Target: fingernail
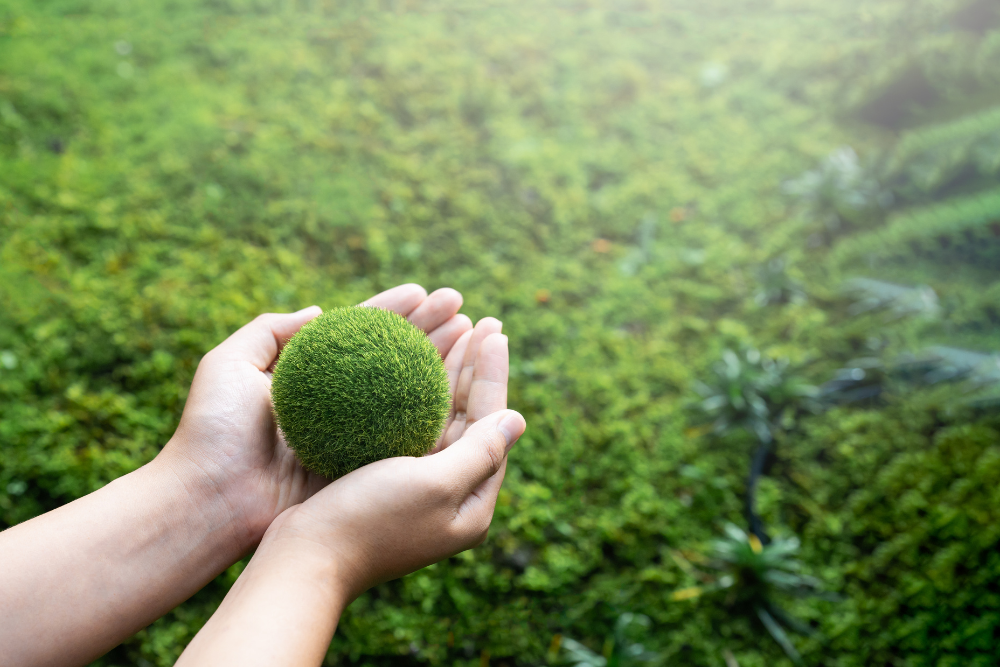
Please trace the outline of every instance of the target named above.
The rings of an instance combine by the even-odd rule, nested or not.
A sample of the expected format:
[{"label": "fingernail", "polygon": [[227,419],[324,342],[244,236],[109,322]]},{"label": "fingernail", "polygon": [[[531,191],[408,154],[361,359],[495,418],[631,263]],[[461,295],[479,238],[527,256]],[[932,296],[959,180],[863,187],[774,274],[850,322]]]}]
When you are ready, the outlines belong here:
[{"label": "fingernail", "polygon": [[509,452],[517,438],[522,434],[525,425],[523,418],[519,413],[510,410],[507,415],[503,417],[498,425],[499,429],[504,436],[506,441],[506,452]]},{"label": "fingernail", "polygon": [[320,308],[316,305],[313,305],[295,312],[294,315],[302,314],[312,309],[316,309]]}]

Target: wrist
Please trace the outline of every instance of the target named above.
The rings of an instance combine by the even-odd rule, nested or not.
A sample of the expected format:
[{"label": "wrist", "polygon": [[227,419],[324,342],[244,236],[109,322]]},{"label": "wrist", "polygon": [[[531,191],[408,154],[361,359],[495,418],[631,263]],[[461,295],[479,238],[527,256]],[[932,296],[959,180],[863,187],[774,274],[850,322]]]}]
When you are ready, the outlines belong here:
[{"label": "wrist", "polygon": [[217,610],[186,649],[177,666],[227,664],[258,665],[289,664],[319,664],[323,661],[341,615],[351,598],[345,592],[337,561],[323,545],[287,528],[294,506],[274,520],[250,561]]},{"label": "wrist", "polygon": [[234,562],[258,543],[266,527],[258,527],[249,522],[245,507],[235,500],[236,494],[225,481],[225,476],[207,468],[212,464],[200,465],[188,456],[176,453],[179,448],[173,437],[157,457],[143,468],[149,473],[164,479],[175,488],[184,508],[181,515],[187,521],[198,519],[224,545],[227,552],[232,552],[230,562]]},{"label": "wrist", "polygon": [[322,597],[338,616],[360,592],[355,593],[354,577],[344,554],[333,545],[327,535],[314,531],[304,519],[300,506],[293,506],[277,517],[265,533],[254,555],[260,570],[282,570],[295,579],[308,582],[318,596]]}]

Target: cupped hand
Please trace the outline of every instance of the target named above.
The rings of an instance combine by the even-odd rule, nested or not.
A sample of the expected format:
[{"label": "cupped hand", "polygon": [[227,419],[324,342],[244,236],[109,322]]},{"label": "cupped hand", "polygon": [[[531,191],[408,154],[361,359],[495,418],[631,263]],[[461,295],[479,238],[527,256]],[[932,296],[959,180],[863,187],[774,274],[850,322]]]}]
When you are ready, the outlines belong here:
[{"label": "cupped hand", "polygon": [[[270,372],[283,345],[306,323],[322,312],[315,306],[294,313],[261,315],[214,348],[200,362],[177,430],[158,458],[183,480],[196,502],[223,499],[233,519],[238,539],[245,541],[247,547],[259,541],[269,525],[284,510],[305,500],[330,483],[327,479],[303,469],[287,445],[274,420],[270,396]],[[428,295],[419,285],[401,285],[369,299],[364,304],[397,312],[426,332],[443,357],[451,358],[460,343],[471,340],[472,325],[468,317],[457,314],[463,299],[457,291],[445,288]]]},{"label": "cupped hand", "polygon": [[301,504],[288,510],[271,525],[260,549],[284,550],[290,553],[319,549],[334,563],[346,603],[377,582],[396,578],[481,543],[486,537],[505,472],[508,451],[525,429],[525,421],[516,411],[506,410],[508,367],[507,338],[499,333],[500,323],[490,317],[462,335],[445,358],[454,394],[454,410],[444,434],[432,453],[420,458],[400,457],[374,462],[338,479]]}]

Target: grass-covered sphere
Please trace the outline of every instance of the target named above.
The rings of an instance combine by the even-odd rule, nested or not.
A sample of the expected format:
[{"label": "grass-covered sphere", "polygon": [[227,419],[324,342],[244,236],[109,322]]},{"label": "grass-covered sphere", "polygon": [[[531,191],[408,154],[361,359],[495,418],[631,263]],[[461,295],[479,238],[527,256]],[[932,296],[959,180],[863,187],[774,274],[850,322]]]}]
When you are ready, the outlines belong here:
[{"label": "grass-covered sphere", "polygon": [[288,443],[306,469],[333,479],[379,459],[397,456],[421,456],[431,448],[441,431],[450,408],[449,381],[438,351],[422,331],[397,314],[374,307],[345,307],[325,312],[304,326],[285,346],[274,369],[271,392],[276,417]]}]

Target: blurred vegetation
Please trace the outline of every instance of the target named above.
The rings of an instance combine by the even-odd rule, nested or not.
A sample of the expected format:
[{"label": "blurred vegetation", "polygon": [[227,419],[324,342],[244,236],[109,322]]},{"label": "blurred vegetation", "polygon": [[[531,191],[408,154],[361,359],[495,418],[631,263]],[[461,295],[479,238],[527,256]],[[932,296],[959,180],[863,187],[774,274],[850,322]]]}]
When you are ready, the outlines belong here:
[{"label": "blurred vegetation", "polygon": [[560,655],[564,656],[562,662],[577,667],[632,667],[657,660],[656,654],[651,653],[634,637],[648,630],[651,624],[650,618],[625,611],[615,622],[612,634],[606,639],[600,654],[580,642],[567,637],[555,636],[549,654],[549,658],[558,661]]},{"label": "blurred vegetation", "polygon": [[708,564],[723,574],[706,586],[686,588],[673,592],[671,600],[693,599],[707,593],[726,592],[728,605],[737,613],[752,612],[795,665],[802,664],[802,658],[788,636],[786,628],[808,635],[814,634],[813,629],[790,616],[776,601],[776,594],[803,596],[819,594],[820,582],[813,577],[800,574],[803,565],[795,556],[801,546],[797,538],[779,538],[764,544],[754,532],[746,532],[731,523],[724,527],[725,537],[714,542],[711,552],[714,561]]},{"label": "blurred vegetation", "polygon": [[[428,0],[365,2],[0,0],[0,527],[14,524],[85,494],[150,460],[173,432],[199,357],[258,312],[348,304],[403,281],[460,288],[471,316],[499,315],[512,344],[511,403],[528,417],[486,545],[367,593],[347,611],[329,652],[330,665],[539,665],[575,658],[577,664],[790,665],[792,654],[814,665],[994,665],[1000,660],[1000,495],[1000,421],[996,416],[1000,243],[997,150],[1000,19],[991,0],[713,0],[466,3]],[[782,647],[766,619],[725,595],[676,595],[717,581],[702,566],[728,524],[747,525],[743,564],[729,562],[745,580],[767,548],[801,543],[790,569],[831,596],[794,597],[770,587],[765,596],[805,630]],[[242,570],[238,563],[199,594],[100,660],[97,665],[170,665]],[[702,407],[730,412],[716,433],[691,406],[706,400],[697,389],[715,386],[722,398]],[[746,499],[770,545],[749,527]]]}]

